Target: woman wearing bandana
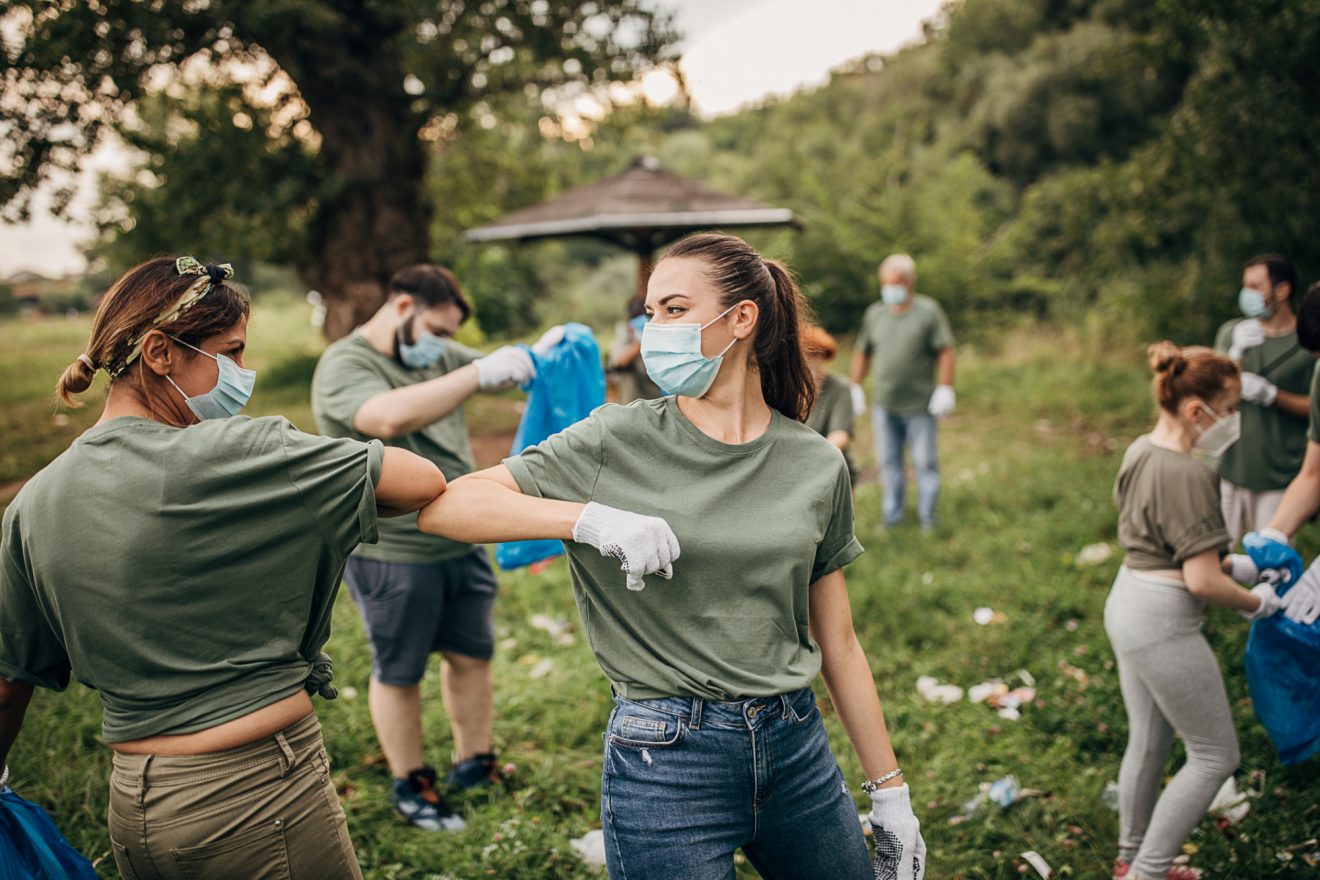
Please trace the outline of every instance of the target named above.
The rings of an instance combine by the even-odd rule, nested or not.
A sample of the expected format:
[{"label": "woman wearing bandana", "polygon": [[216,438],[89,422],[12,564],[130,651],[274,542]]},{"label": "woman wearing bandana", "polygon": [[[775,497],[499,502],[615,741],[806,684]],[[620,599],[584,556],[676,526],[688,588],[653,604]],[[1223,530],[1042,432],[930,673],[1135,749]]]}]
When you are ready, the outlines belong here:
[{"label": "woman wearing bandana", "polygon": [[849,473],[841,451],[803,423],[817,392],[800,337],[806,306],[789,272],[733,236],[704,234],[680,240],[660,261],[649,281],[641,351],[648,374],[672,397],[598,409],[591,417],[494,468],[455,480],[453,503],[430,504],[418,518],[421,530],[468,542],[561,538],[567,547],[575,596],[592,649],[611,684],[615,705],[605,732],[601,813],[611,878],[717,880],[732,877],[739,847],[764,876],[861,880],[873,870],[852,797],[830,748],[811,686],[819,673],[864,770],[877,848],[875,876],[913,880],[923,875],[925,850],[888,734],[870,667],[854,632],[843,568],[863,552],[854,534]]},{"label": "woman wearing bandana", "polygon": [[[8,757],[35,686],[62,691],[72,678],[98,691],[103,709],[102,737],[114,752],[108,816],[110,843],[118,870],[126,878],[314,876],[320,878],[361,878],[310,696],[334,697],[329,658],[322,653],[345,560],[358,543],[376,541],[379,517],[412,513],[444,489],[444,479],[434,465],[402,449],[300,433],[284,418],[241,418],[257,377],[243,366],[250,303],[229,269],[186,258],[155,258],[124,273],[101,299],[86,348],[58,380],[58,394],[67,403],[89,388],[98,371],[110,376],[105,409],[97,423],[26,484],[5,512],[0,543],[0,761]],[[12,779],[23,782],[20,746]]]}]

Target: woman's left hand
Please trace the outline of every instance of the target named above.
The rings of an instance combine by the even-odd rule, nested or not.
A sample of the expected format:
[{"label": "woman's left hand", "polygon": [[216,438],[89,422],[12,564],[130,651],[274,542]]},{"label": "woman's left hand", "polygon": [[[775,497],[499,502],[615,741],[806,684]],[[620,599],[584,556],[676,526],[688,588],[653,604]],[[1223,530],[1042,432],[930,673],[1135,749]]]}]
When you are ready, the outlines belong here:
[{"label": "woman's left hand", "polygon": [[922,880],[925,872],[926,846],[919,830],[919,822],[911,808],[908,785],[904,784],[900,787],[875,790],[870,794],[872,809],[868,817],[872,830],[876,853],[875,880]]}]

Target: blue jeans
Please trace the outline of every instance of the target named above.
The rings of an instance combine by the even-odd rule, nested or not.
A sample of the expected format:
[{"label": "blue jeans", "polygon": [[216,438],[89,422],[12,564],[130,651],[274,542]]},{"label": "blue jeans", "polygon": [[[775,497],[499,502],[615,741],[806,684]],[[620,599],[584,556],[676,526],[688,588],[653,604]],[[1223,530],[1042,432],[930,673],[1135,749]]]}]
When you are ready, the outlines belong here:
[{"label": "blue jeans", "polygon": [[938,524],[937,505],[940,488],[940,475],[937,455],[936,418],[925,412],[906,414],[890,413],[877,406],[873,408],[873,425],[878,459],[880,463],[883,494],[883,513],[885,525],[895,526],[903,519],[906,497],[906,474],[904,458],[904,444],[910,445],[912,458],[917,477],[918,513],[922,526],[932,527]]},{"label": "blue jeans", "polygon": [[731,880],[735,875],[733,854],[740,847],[765,880],[870,880],[872,873],[870,854],[857,817],[857,811],[831,750],[810,688],[786,694],[732,703],[674,697],[632,702],[618,697],[606,731],[602,781],[602,820],[610,880]]}]

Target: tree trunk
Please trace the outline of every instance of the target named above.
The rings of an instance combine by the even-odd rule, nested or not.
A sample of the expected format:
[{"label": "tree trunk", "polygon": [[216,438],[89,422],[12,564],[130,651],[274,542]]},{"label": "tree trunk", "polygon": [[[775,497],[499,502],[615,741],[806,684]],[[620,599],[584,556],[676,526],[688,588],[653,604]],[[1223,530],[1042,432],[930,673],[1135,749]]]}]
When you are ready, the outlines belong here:
[{"label": "tree trunk", "polygon": [[[418,135],[421,120],[402,88],[404,72],[392,40],[382,40],[354,57],[346,58],[342,44],[327,45],[314,40],[298,47],[298,57],[291,67],[321,138],[321,155],[326,176],[322,186],[322,196],[310,225],[311,236],[306,261],[298,267],[304,281],[323,295],[327,311],[323,333],[331,340],[344,336],[372,315],[383,302],[389,277],[400,268],[428,260],[430,207],[425,192],[426,151]],[[318,76],[298,76],[295,71],[315,66]]]}]

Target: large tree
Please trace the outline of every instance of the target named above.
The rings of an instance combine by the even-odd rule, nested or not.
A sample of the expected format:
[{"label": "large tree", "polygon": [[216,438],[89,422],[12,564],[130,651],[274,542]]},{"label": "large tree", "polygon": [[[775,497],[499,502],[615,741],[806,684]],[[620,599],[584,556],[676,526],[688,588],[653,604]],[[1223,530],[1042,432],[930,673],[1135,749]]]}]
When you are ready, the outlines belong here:
[{"label": "large tree", "polygon": [[644,0],[116,0],[0,0],[5,46],[4,92],[0,99],[0,201],[9,220],[26,216],[35,187],[66,178],[90,152],[115,132],[164,168],[181,131],[208,143],[204,122],[225,119],[248,135],[233,137],[230,129],[210,140],[216,172],[211,179],[175,181],[165,175],[155,207],[182,223],[243,222],[245,198],[254,228],[278,234],[271,212],[299,212],[299,236],[290,253],[305,281],[328,298],[327,336],[341,336],[378,307],[388,275],[402,265],[427,259],[430,212],[424,184],[430,144],[460,118],[514,95],[587,89],[634,77],[637,71],[671,58],[676,37],[670,15]]}]

